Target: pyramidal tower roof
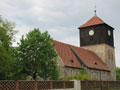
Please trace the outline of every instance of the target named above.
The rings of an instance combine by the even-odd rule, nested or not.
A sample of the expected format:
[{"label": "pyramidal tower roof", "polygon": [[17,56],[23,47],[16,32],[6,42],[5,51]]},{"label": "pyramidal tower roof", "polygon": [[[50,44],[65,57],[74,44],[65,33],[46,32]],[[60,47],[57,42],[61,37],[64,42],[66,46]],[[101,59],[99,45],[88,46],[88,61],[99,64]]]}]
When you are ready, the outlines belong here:
[{"label": "pyramidal tower roof", "polygon": [[94,16],[84,24],[77,28],[80,28],[78,29],[82,28],[95,25],[104,24],[105,22],[97,16],[96,15]]}]

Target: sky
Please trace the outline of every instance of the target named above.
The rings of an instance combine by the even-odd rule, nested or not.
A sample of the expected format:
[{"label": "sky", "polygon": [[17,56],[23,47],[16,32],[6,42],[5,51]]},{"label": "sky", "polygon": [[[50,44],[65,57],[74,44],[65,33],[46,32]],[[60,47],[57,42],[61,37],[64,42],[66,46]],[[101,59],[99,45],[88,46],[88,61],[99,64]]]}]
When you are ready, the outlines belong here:
[{"label": "sky", "polygon": [[16,42],[12,45],[16,46],[20,39],[22,35],[24,35],[35,28],[39,28],[41,32],[43,32],[48,31],[51,36],[54,40],[56,40],[70,44],[77,46],[79,46],[79,31],[77,28],[81,25],[83,24],[92,17],[94,16],[95,5],[96,5],[97,15],[99,17],[105,22],[109,25],[115,28],[114,32],[115,50],[116,65],[120,67],[120,42],[119,38],[120,34],[120,0],[0,0],[0,15],[8,20],[16,23],[16,30],[18,30],[18,33],[14,36],[16,36]]}]

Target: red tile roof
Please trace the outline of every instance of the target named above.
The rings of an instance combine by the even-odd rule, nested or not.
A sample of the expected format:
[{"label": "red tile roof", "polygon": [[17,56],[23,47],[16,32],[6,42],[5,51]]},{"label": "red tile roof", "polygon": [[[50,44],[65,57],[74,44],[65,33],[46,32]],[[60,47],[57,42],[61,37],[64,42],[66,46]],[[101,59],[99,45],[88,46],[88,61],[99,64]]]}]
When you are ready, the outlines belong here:
[{"label": "red tile roof", "polygon": [[[109,71],[111,70],[105,66],[105,65],[96,54],[88,50],[78,47],[67,44],[60,42],[54,40],[53,42],[55,43],[55,48],[59,55],[63,61],[65,66],[72,67],[80,68],[82,66],[80,62],[76,56],[77,55],[82,62],[89,68],[99,69]],[[73,62],[70,61],[73,60]]]},{"label": "red tile roof", "polygon": [[96,16],[95,16],[93,17],[84,24],[77,28],[80,28],[78,29],[82,28],[95,25],[102,24],[106,23],[98,17]]},{"label": "red tile roof", "polygon": [[[56,50],[63,61],[65,66],[72,67],[80,68],[81,66],[79,62],[72,52],[69,46],[71,45],[60,42],[54,40],[53,43],[54,41]],[[73,60],[73,62],[70,61]]]},{"label": "red tile roof", "polygon": [[110,69],[106,67],[104,63],[103,63],[101,59],[100,61],[100,59],[96,54],[91,51],[81,48],[73,46],[70,47],[73,49],[73,50],[78,56],[87,67],[90,68],[100,69],[110,71]]}]

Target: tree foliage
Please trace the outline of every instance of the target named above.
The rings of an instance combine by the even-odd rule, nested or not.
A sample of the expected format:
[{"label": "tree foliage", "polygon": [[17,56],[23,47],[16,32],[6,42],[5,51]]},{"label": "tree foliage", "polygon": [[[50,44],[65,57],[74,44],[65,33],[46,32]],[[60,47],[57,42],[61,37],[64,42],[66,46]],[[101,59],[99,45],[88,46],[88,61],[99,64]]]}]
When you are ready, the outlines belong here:
[{"label": "tree foliage", "polygon": [[80,80],[93,80],[86,74],[76,74],[76,75],[69,77],[64,78],[60,78],[60,80],[69,80],[67,81],[71,80],[75,80],[73,79]]},{"label": "tree foliage", "polygon": [[25,76],[32,76],[32,77],[34,80],[37,79],[38,76],[43,79],[45,80],[48,79],[52,79],[54,80],[58,78],[58,71],[56,63],[56,59],[55,59],[57,55],[55,50],[54,48],[54,44],[52,43],[52,39],[48,33],[48,32],[41,33],[39,30],[40,29],[34,29],[33,31],[29,32],[26,36],[26,37],[25,39],[23,35],[21,40],[16,54],[17,58],[17,63],[16,61],[18,67],[18,71],[20,72],[18,72],[21,76],[21,74],[25,74]]},{"label": "tree foliage", "polygon": [[15,23],[11,22],[6,19],[3,19],[0,15],[0,27],[3,28],[9,37],[9,45],[11,45],[13,40],[14,41],[15,41],[15,37],[14,36],[17,32],[17,30],[15,30]]},{"label": "tree foliage", "polygon": [[8,34],[7,36],[7,32],[4,28],[0,27],[0,43],[8,52],[8,50],[10,43],[10,38]]},{"label": "tree foliage", "polygon": [[116,67],[116,76],[117,80],[120,80],[120,68],[118,67]]},{"label": "tree foliage", "polygon": [[82,64],[82,67],[80,69],[80,74],[82,75],[87,73],[86,69]]},{"label": "tree foliage", "polygon": [[0,80],[3,79],[1,80],[10,79],[8,77],[9,75],[11,66],[14,61],[14,56],[13,58],[12,53],[13,55],[11,45],[12,44],[12,40],[13,38],[15,33],[13,29],[14,29],[15,25],[11,22],[7,21],[7,20],[2,18],[1,16],[0,18]]},{"label": "tree foliage", "polygon": [[0,80],[3,80],[8,79],[8,75],[7,77],[8,73],[8,69],[9,70],[11,65],[13,61],[13,58],[6,52],[5,48],[0,45]]}]

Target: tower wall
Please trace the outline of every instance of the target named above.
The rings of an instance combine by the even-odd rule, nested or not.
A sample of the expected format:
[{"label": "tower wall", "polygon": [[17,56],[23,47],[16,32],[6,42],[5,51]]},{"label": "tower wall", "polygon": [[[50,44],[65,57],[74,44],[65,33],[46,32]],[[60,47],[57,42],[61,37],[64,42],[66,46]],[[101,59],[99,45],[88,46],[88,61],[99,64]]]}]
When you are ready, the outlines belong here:
[{"label": "tower wall", "polygon": [[110,76],[112,81],[115,80],[116,80],[116,70],[115,57],[115,51],[114,47],[110,46],[106,44],[97,44],[97,45],[83,46],[82,48],[92,51],[99,57],[110,70]]},{"label": "tower wall", "polygon": [[[104,43],[114,47],[114,43],[113,32],[113,28],[110,27],[105,24],[100,24],[102,25],[96,25],[88,27],[82,28],[79,30],[80,38],[80,46],[86,46],[99,44],[103,44]],[[94,32],[95,33],[91,36],[90,37],[89,33],[92,29]],[[108,32],[109,30],[111,35],[109,37]]]}]

